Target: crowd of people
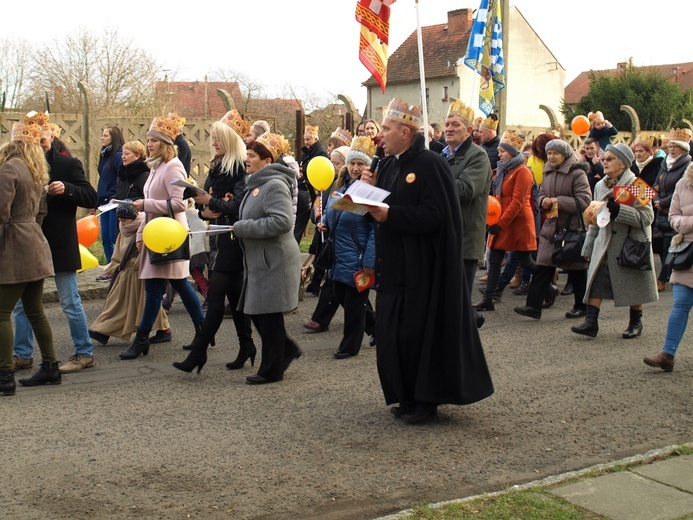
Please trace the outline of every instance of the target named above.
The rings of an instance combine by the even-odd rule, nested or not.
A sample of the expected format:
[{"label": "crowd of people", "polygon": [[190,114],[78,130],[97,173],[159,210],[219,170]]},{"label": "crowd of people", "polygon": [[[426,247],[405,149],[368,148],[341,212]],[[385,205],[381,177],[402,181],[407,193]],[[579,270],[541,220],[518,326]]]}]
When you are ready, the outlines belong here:
[{"label": "crowd of people", "polygon": [[[570,329],[575,334],[596,337],[600,306],[604,299],[629,308],[629,322],[622,338],[637,338],[643,331],[643,306],[672,284],[674,303],[662,352],[643,361],[670,372],[693,302],[693,226],[691,140],[686,130],[672,129],[661,157],[661,141],[641,138],[630,146],[610,141],[619,132],[599,111],[588,115],[592,128],[580,151],[553,133],[542,133],[529,142],[520,132],[507,130],[498,136],[498,117],[475,118],[473,109],[455,99],[443,123],[423,126],[421,108],[393,99],[380,121],[363,120],[354,133],[337,127],[322,146],[319,127],[306,125],[300,160],[289,155],[289,142],[263,121],[249,123],[234,109],[210,126],[210,167],[201,190],[190,176],[190,150],[183,136],[185,119],[174,113],[154,118],[144,140],[125,142],[117,125],[103,128],[97,190],[87,181],[80,161],[72,156],[46,113],[31,113],[14,125],[10,142],[0,147],[0,217],[4,247],[0,254],[0,387],[3,396],[15,394],[15,371],[33,368],[33,335],[42,354],[40,368],[20,385],[60,384],[62,376],[95,366],[93,341],[105,345],[112,336],[132,342],[118,356],[125,361],[148,355],[151,344],[170,342],[173,334],[165,311],[177,293],[196,329],[185,360],[172,364],[181,371],[201,373],[225,315],[232,315],[238,343],[237,357],[225,366],[234,371],[256,363],[253,325],[261,341],[260,368],[245,381],[252,385],[278,382],[302,350],[287,334],[283,317],[297,308],[302,286],[299,245],[311,220],[316,228],[310,250],[314,255],[314,275],[306,291],[317,296],[315,311],[303,327],[315,333],[325,331],[341,305],[344,310],[343,336],[333,358],[346,359],[358,355],[365,337],[377,354],[377,369],[386,403],[397,418],[412,424],[434,416],[440,404],[470,404],[494,393],[479,334],[486,312],[495,311],[508,285],[527,297],[514,312],[538,320],[559,294],[558,271],[566,272],[574,304],[565,318],[585,320]],[[101,314],[89,327],[77,289],[76,272],[82,267],[75,221],[78,207],[98,213],[106,265],[98,279],[111,284]],[[65,364],[58,363],[42,302],[43,280],[53,275],[76,351]],[[147,247],[144,228],[157,217],[169,217],[188,230],[223,229],[212,233],[193,233],[179,248],[163,257]],[[356,185],[386,190],[385,204],[364,204],[355,209],[342,204],[345,192]],[[330,189],[316,190],[309,179],[310,162],[320,157],[330,159],[335,171]],[[486,270],[481,300],[472,303],[472,290],[479,267]],[[495,198],[500,209],[497,220],[488,222],[489,198]],[[6,244],[22,243],[21,258]],[[660,273],[655,272],[654,253],[662,259]],[[27,251],[35,261],[24,263]]]}]

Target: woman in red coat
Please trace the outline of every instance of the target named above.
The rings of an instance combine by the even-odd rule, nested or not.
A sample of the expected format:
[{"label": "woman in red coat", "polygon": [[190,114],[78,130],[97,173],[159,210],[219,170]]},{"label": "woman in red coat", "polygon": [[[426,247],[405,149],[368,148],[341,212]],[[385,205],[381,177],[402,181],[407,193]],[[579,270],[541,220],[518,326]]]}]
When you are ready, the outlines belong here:
[{"label": "woman in red coat", "polygon": [[517,252],[520,264],[531,272],[535,270],[535,263],[531,253],[537,250],[536,232],[532,204],[532,190],[534,183],[533,173],[524,165],[524,156],[521,152],[524,142],[524,137],[512,131],[505,131],[498,146],[499,160],[493,184],[493,193],[501,202],[501,215],[499,221],[488,229],[489,241],[488,277],[484,297],[473,306],[480,311],[495,310],[493,299],[495,293],[501,292],[505,288],[498,286],[501,270],[501,263],[507,250]]}]

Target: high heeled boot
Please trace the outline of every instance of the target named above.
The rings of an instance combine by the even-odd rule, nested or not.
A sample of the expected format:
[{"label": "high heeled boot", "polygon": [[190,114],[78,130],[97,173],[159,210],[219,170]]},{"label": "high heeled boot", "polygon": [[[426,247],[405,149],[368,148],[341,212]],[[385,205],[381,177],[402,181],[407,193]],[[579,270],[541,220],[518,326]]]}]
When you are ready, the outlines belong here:
[{"label": "high heeled boot", "polygon": [[190,352],[187,357],[183,362],[174,362],[173,366],[179,370],[189,373],[193,371],[197,367],[198,375],[207,361],[207,345],[203,344],[203,342],[197,343],[193,341]]},{"label": "high heeled boot", "polygon": [[30,377],[26,379],[19,379],[19,383],[24,386],[38,386],[47,384],[52,385],[56,385],[61,384],[62,380],[58,361],[50,362],[46,361],[42,361],[39,370]]},{"label": "high heeled boot", "polygon": [[119,354],[120,358],[125,360],[134,359],[142,355],[146,356],[148,353],[150,345],[148,337],[150,331],[143,330],[138,328],[136,335],[130,346]]},{"label": "high heeled boot", "polygon": [[630,309],[630,318],[628,328],[623,332],[622,337],[625,339],[632,339],[637,337],[641,335],[643,328],[642,319],[642,310],[636,310]]},{"label": "high heeled boot", "polygon": [[575,333],[592,337],[596,337],[599,329],[598,324],[598,318],[600,310],[599,308],[588,304],[586,308],[585,321],[580,325],[571,327],[571,331]]},{"label": "high heeled boot", "polygon": [[11,370],[2,370],[0,373],[0,392],[5,396],[10,396],[15,395],[16,389],[16,385],[14,376],[14,372]]},{"label": "high heeled boot", "polygon": [[[194,324],[195,331],[195,335],[191,343],[183,346],[183,350],[192,350],[194,345],[198,343],[202,342],[202,330],[204,322]],[[215,337],[212,337],[209,343],[211,346],[215,346]]]},{"label": "high heeled boot", "polygon": [[251,366],[253,368],[257,350],[251,338],[250,340],[245,340],[240,342],[237,358],[232,362],[226,364],[226,368],[230,370],[236,370],[242,368],[247,360],[250,359]]}]

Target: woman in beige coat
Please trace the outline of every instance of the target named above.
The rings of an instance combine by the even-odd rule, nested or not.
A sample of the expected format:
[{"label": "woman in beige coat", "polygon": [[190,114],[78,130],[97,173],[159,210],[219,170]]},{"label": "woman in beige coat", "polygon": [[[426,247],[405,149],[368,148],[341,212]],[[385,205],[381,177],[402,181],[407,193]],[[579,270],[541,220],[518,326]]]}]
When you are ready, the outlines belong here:
[{"label": "woman in beige coat", "polygon": [[0,148],[0,392],[4,395],[14,395],[16,388],[13,369],[13,352],[14,338],[10,316],[17,302],[21,299],[41,351],[42,361],[40,369],[30,378],[20,380],[20,384],[31,386],[46,384],[60,384],[61,378],[54,350],[52,331],[44,312],[42,300],[44,279],[54,274],[49,246],[39,223],[46,211],[44,187],[48,180],[48,168],[40,143],[41,127],[35,123],[26,124],[14,123],[11,141]]},{"label": "woman in beige coat", "polygon": [[142,242],[142,235],[145,225],[156,217],[169,217],[169,205],[175,219],[188,229],[186,216],[187,200],[183,198],[183,188],[172,184],[175,180],[186,180],[187,176],[173,143],[180,130],[179,124],[171,119],[164,117],[156,117],[147,134],[148,165],[152,168],[144,188],[144,199],[134,201],[133,206],[138,211],[144,211],[146,215],[137,232],[137,248],[140,252],[140,264],[139,275],[145,282],[145,308],[134,340],[128,349],[119,354],[122,359],[136,359],[140,354],[147,355],[149,350],[149,336],[161,306],[161,303],[167,280],[180,295],[186,309],[192,320],[196,330],[200,330],[205,318],[200,302],[188,280],[189,270],[189,260],[177,260],[162,264],[152,265],[149,258],[149,252]]}]

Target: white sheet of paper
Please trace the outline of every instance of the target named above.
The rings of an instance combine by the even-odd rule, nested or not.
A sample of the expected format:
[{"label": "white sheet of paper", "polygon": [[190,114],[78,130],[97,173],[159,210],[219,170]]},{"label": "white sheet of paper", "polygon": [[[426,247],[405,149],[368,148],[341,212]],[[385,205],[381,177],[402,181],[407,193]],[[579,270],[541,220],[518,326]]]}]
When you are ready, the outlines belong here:
[{"label": "white sheet of paper", "polygon": [[206,193],[204,189],[200,188],[181,179],[176,179],[171,182],[171,184],[181,187],[186,188],[188,188],[194,191],[195,193],[200,194]]},{"label": "white sheet of paper", "polygon": [[98,211],[99,210],[103,213],[110,211],[117,208],[118,207],[118,203],[110,202],[98,207]]},{"label": "white sheet of paper", "polygon": [[597,223],[598,227],[602,228],[608,225],[610,221],[610,213],[608,208],[605,204],[600,211],[597,216]]}]

